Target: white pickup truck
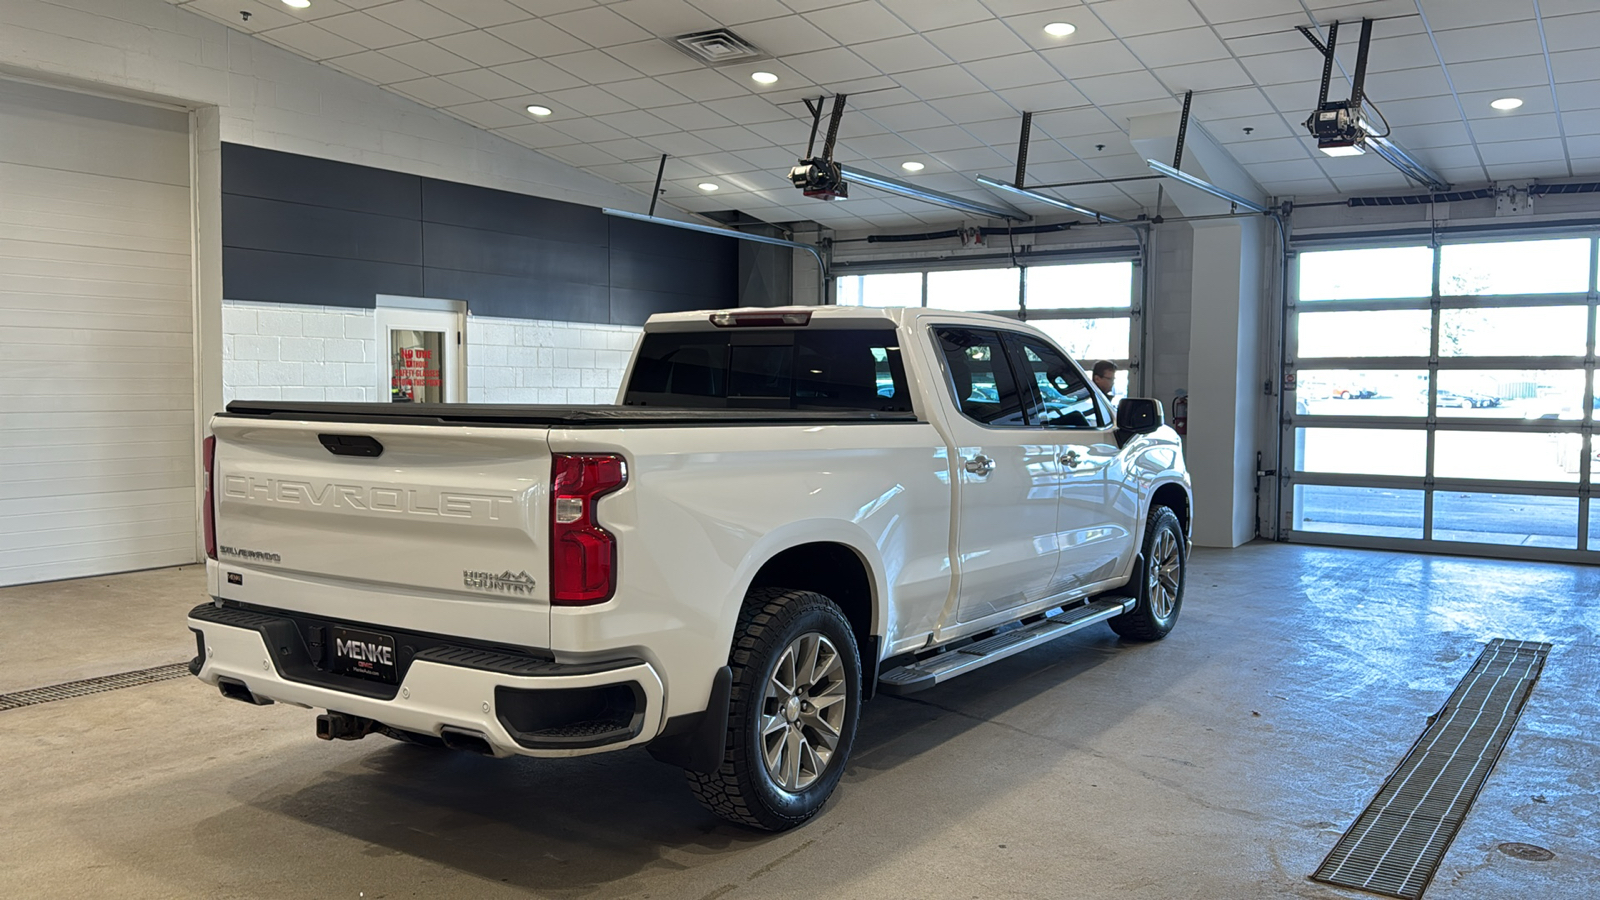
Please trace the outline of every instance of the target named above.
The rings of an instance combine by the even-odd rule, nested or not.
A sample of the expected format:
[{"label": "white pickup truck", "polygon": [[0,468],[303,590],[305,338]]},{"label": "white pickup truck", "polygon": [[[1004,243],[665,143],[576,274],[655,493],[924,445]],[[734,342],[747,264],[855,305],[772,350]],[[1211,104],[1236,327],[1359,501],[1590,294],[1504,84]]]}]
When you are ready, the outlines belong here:
[{"label": "white pickup truck", "polygon": [[683,767],[699,800],[730,820],[773,831],[798,825],[817,813],[845,770],[862,702],[875,692],[909,694],[1102,620],[1128,640],[1159,640],[1173,627],[1182,603],[1192,501],[1179,441],[1153,400],[1124,399],[1115,412],[1078,366],[1035,329],[1006,318],[929,309],[736,309],[655,316],[647,323],[615,407],[231,402],[204,443],[209,602],[188,614],[199,649],[190,669],[231,699],[319,708],[318,737],[350,740],[372,735],[493,755],[568,756],[645,745],[655,757]]}]

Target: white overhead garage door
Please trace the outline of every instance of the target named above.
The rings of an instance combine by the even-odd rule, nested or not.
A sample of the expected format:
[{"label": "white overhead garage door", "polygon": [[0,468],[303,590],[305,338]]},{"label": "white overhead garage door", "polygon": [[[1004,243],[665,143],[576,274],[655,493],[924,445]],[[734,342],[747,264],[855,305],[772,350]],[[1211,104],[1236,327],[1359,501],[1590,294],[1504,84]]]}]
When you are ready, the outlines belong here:
[{"label": "white overhead garage door", "polygon": [[0,372],[0,586],[195,562],[194,391],[188,117],[183,113],[0,80]]}]

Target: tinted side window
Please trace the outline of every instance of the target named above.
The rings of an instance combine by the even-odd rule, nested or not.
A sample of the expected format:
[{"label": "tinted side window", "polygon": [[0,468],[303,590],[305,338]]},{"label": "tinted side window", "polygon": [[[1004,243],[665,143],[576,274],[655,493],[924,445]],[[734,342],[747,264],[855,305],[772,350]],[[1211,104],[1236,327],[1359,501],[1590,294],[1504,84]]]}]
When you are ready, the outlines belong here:
[{"label": "tinted side window", "polygon": [[641,343],[624,400],[625,405],[731,408],[777,408],[908,412],[913,409],[894,328],[869,329],[731,329],[714,332],[664,332],[647,334]]},{"label": "tinted side window", "polygon": [[1017,426],[1026,424],[1019,396],[998,332],[949,327],[936,327],[935,335],[952,381],[953,396],[960,412],[983,425]]},{"label": "tinted side window", "polygon": [[1029,423],[1039,426],[1061,428],[1104,428],[1101,408],[1088,384],[1076,368],[1055,349],[1036,340],[1018,335],[1009,335],[1014,358],[1018,364]]}]

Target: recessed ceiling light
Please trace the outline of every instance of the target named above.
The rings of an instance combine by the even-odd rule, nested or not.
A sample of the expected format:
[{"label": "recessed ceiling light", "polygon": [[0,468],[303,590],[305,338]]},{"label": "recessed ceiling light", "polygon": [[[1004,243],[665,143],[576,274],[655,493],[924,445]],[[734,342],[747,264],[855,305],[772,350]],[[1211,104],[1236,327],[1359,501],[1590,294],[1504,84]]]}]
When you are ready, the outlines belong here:
[{"label": "recessed ceiling light", "polygon": [[308,8],[311,4],[310,0],[283,0],[284,4],[292,8],[301,9]]},{"label": "recessed ceiling light", "polygon": [[769,72],[759,71],[752,74],[751,77],[755,82],[766,85],[775,83],[779,80],[777,75]]},{"label": "recessed ceiling light", "polygon": [[538,105],[530,105],[525,108],[531,115],[542,117],[551,115],[552,111],[550,108]]},{"label": "recessed ceiling light", "polygon": [[713,192],[719,189],[719,184],[708,182],[703,182],[697,185],[700,190],[708,192]]},{"label": "recessed ceiling light", "polygon": [[1523,101],[1519,98],[1510,97],[1493,100],[1490,105],[1494,109],[1507,111],[1517,109],[1523,105]]},{"label": "recessed ceiling light", "polygon": [[923,163],[916,161],[906,161],[901,164],[902,169],[909,172],[916,172],[921,171],[926,167]]},{"label": "recessed ceiling light", "polygon": [[1047,34],[1057,37],[1065,37],[1071,35],[1076,31],[1076,27],[1070,23],[1060,22],[1054,22],[1046,25],[1044,29]]}]

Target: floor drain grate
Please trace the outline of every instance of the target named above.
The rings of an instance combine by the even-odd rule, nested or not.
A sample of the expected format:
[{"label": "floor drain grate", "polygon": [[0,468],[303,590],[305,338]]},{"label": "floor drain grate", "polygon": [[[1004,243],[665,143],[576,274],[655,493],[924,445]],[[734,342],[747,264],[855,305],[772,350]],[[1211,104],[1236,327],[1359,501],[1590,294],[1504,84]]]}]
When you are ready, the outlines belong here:
[{"label": "floor drain grate", "polygon": [[1552,644],[1493,639],[1385,784],[1311,878],[1326,883],[1411,900],[1422,895],[1508,739],[1548,657]]},{"label": "floor drain grate", "polygon": [[39,704],[184,677],[191,674],[187,663],[174,664],[99,677],[0,695],[0,711]]}]

